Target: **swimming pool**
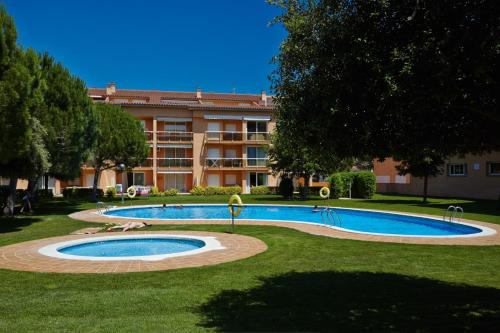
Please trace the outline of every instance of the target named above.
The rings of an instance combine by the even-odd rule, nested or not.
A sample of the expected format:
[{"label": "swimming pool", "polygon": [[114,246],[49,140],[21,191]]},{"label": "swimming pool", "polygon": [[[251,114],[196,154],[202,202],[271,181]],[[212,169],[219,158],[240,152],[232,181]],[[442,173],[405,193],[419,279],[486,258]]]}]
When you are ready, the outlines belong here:
[{"label": "swimming pool", "polygon": [[[494,230],[486,227],[464,223],[451,223],[436,219],[409,215],[341,208],[335,208],[334,219],[325,218],[326,214],[320,211],[313,211],[313,207],[307,206],[261,205],[245,205],[241,213],[235,220],[260,220],[317,224],[345,231],[369,234],[397,236],[428,237],[467,237],[494,234]],[[226,220],[230,218],[227,205],[185,205],[181,208],[174,206],[148,206],[112,209],[104,214],[107,216],[125,218],[175,220],[183,219],[194,220]]]},{"label": "swimming pool", "polygon": [[39,253],[44,255],[62,259],[85,260],[93,260],[97,261],[108,260],[140,260],[153,261],[180,256],[193,255],[212,250],[220,249],[224,249],[218,241],[213,237],[192,236],[178,235],[160,235],[147,234],[143,235],[131,235],[109,236],[88,238],[57,243],[46,246],[39,249]]}]

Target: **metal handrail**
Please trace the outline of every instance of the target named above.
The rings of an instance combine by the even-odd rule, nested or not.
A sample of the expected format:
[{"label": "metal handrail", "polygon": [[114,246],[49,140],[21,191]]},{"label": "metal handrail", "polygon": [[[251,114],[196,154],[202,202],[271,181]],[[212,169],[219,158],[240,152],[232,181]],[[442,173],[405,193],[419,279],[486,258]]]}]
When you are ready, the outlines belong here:
[{"label": "metal handrail", "polygon": [[327,222],[331,221],[333,226],[336,226],[336,219],[338,222],[338,226],[341,227],[342,225],[342,220],[340,216],[333,208],[329,207],[325,207],[321,212],[321,214],[322,222],[326,225],[330,224]]},{"label": "metal handrail", "polygon": [[157,166],[160,167],[192,167],[193,165],[193,158],[157,158]]},{"label": "metal handrail", "polygon": [[173,142],[171,141],[178,142],[185,141],[190,142],[188,141],[193,141],[193,132],[171,131],[157,131],[157,139],[158,141],[167,142]]},{"label": "metal handrail", "polygon": [[212,158],[208,157],[205,160],[205,166],[208,167],[267,167],[268,158],[230,158],[216,157]]},{"label": "metal handrail", "polygon": [[447,209],[444,210],[443,217],[443,221],[449,220],[447,221],[449,222],[455,222],[462,219],[464,212],[463,208],[457,205],[457,206],[450,205]]}]

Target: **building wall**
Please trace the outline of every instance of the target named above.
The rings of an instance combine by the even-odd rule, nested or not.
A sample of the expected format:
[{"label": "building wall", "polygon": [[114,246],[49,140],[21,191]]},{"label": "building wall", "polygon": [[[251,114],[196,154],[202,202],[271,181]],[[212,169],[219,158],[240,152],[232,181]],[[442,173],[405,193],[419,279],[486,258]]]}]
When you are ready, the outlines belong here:
[{"label": "building wall", "polygon": [[[428,191],[430,196],[457,197],[497,200],[500,195],[500,176],[489,176],[487,170],[487,166],[489,162],[500,162],[500,152],[495,153],[480,155],[467,155],[464,157],[456,157],[452,158],[446,163],[443,174],[434,178],[429,178]],[[397,175],[394,167],[398,164],[391,159],[388,159],[382,163],[374,161],[374,171],[377,177],[377,191],[383,193],[389,192],[414,195],[421,195],[423,191],[423,179],[407,176],[407,183],[397,183],[393,181]],[[467,167],[467,171],[465,176],[452,176],[448,175],[448,164],[456,164],[466,163]],[[386,182],[380,177],[389,177],[390,181]]]}]

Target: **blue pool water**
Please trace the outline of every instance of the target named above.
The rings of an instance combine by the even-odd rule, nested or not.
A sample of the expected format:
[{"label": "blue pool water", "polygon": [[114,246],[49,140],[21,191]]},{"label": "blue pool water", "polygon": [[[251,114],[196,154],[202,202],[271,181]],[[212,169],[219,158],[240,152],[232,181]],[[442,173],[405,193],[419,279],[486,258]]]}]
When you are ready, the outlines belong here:
[{"label": "blue pool water", "polygon": [[132,239],[120,239],[96,241],[65,247],[57,251],[66,254],[80,256],[103,257],[117,257],[140,256],[144,256],[168,254],[183,252],[199,249],[206,245],[202,240],[188,239],[161,238],[136,238]]},{"label": "blue pool water", "polygon": [[[394,214],[359,210],[341,209],[334,209],[341,218],[341,225],[337,222],[335,226],[357,232],[419,236],[449,236],[466,235],[480,233],[482,229],[462,224],[445,222],[439,220]],[[164,207],[141,207],[126,209],[119,209],[108,211],[105,215],[134,218],[163,219],[226,219],[230,217],[227,205],[186,205],[181,208],[170,206]],[[325,224],[321,216],[321,212],[313,212],[312,207],[307,206],[278,206],[256,205],[245,205],[237,219],[292,221],[303,223],[314,223]]]}]

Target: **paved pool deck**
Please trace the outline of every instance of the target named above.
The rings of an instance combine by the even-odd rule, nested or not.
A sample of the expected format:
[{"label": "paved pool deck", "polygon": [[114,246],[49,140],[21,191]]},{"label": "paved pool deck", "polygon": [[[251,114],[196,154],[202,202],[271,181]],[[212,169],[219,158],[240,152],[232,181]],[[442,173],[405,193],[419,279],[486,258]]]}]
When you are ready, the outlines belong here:
[{"label": "paved pool deck", "polygon": [[[138,272],[156,271],[212,265],[248,258],[267,250],[267,245],[260,240],[252,237],[234,234],[196,231],[135,231],[126,233],[120,232],[85,235],[71,235],[34,240],[0,247],[0,268],[20,271],[66,273],[115,273]],[[89,238],[102,237],[121,234],[126,235],[136,234],[189,235],[215,237],[225,249],[213,250],[194,255],[183,256],[154,261],[130,260],[106,261],[74,260],[51,257],[40,254],[38,250],[47,245],[65,241]]]}]

